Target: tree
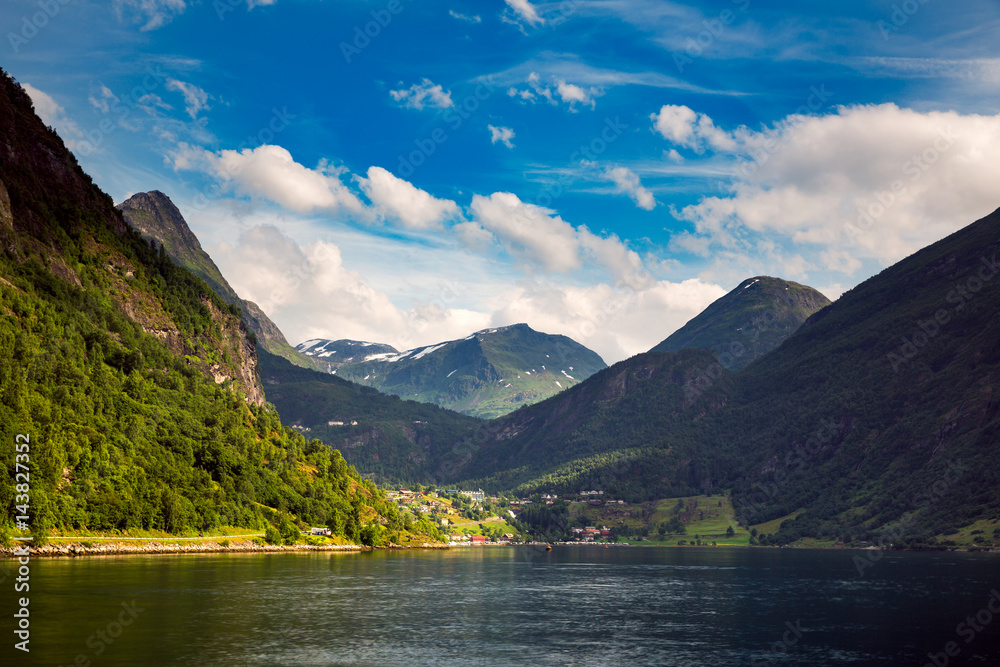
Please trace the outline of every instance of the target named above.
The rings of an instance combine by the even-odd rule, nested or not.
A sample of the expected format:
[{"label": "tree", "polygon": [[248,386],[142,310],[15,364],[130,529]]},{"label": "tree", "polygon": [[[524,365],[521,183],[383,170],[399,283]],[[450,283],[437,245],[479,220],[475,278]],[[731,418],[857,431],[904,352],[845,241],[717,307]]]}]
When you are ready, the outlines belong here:
[{"label": "tree", "polygon": [[731,525],[727,528],[726,535],[727,538],[731,538],[735,536],[735,532],[732,526]]}]

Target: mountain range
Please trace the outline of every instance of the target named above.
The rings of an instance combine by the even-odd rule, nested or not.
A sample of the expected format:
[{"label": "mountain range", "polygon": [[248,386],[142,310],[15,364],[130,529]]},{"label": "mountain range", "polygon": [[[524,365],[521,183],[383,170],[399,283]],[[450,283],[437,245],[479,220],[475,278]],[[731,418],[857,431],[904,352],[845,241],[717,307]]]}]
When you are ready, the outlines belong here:
[{"label": "mountain range", "polygon": [[1000,214],[999,210],[864,281],[810,317],[779,346],[735,373],[708,351],[650,352],[616,364],[571,390],[497,420],[454,464],[454,476],[490,489],[511,489],[520,494],[596,487],[636,500],[728,489],[742,521],[749,524],[783,519],[773,541],[783,544],[803,538],[876,540],[891,534],[893,544],[933,544],[943,536],[967,540],[1000,527],[1000,278]]},{"label": "mountain range", "polygon": [[491,418],[505,414],[521,406],[538,402],[580,382],[607,365],[597,354],[567,337],[537,332],[524,323],[482,330],[460,339],[399,352],[390,347],[350,341],[312,340],[297,346],[297,350],[310,356],[338,359],[337,376],[398,396],[431,403],[473,416]]},{"label": "mountain range", "polygon": [[[608,495],[638,501],[723,492],[730,495],[740,523],[758,528],[762,544],[865,541],[882,546],[913,547],[977,544],[1000,530],[1000,210],[915,253],[846,292],[831,305],[807,287],[763,276],[747,280],[653,350],[607,367],[592,357],[590,368],[557,350],[567,342],[520,325],[475,333],[466,339],[358,361],[351,346],[315,341],[313,357],[294,349],[230,288],[196,240],[179,232],[160,196],[141,197],[119,211],[80,168],[59,137],[38,118],[25,91],[5,73],[0,78],[0,310],[0,420],[8,443],[19,433],[31,436],[33,528],[41,539],[48,529],[203,531],[223,524],[259,528],[293,522],[330,524],[343,539],[377,542],[376,535],[410,531],[440,537],[424,519],[407,526],[380,490],[348,464],[384,479],[417,480],[517,494],[601,489]],[[408,386],[421,398],[452,401],[452,379],[463,376],[474,397],[463,409],[504,411],[517,404],[486,388],[527,392],[540,369],[544,385],[572,375],[577,384],[489,421],[383,393],[339,377],[346,372],[379,375],[383,389]],[[13,451],[0,449],[0,495],[8,518],[14,515]],[[292,364],[316,364],[327,350],[337,375]]]}]

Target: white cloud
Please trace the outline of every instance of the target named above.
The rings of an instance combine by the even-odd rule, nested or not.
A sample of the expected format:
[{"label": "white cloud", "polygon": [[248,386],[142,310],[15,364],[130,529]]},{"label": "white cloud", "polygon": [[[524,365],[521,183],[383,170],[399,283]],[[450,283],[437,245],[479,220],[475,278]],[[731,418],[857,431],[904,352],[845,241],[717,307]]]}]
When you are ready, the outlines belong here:
[{"label": "white cloud", "polygon": [[652,210],[657,204],[651,192],[642,186],[639,176],[634,172],[626,167],[620,167],[609,168],[604,171],[604,177],[610,180],[616,184],[618,192],[626,194],[632,198],[638,207],[647,210]]},{"label": "white cloud", "polygon": [[488,128],[491,134],[491,141],[494,145],[498,142],[502,143],[508,148],[513,148],[514,146],[511,141],[515,135],[514,131],[508,127],[488,125]]},{"label": "white cloud", "polygon": [[360,200],[341,181],[339,177],[343,170],[332,167],[323,160],[315,169],[310,169],[294,161],[288,150],[278,145],[263,145],[253,149],[223,150],[215,153],[183,143],[169,156],[175,169],[197,169],[212,174],[244,195],[269,200],[291,211],[305,214],[317,211],[335,212],[344,210],[360,214],[364,208]]},{"label": "white cloud", "polygon": [[414,84],[409,88],[390,91],[390,95],[396,102],[400,103],[405,107],[419,110],[428,107],[444,109],[454,106],[450,91],[444,91],[440,84],[436,84],[424,77],[419,84]]},{"label": "white cloud", "polygon": [[654,128],[666,139],[680,146],[690,148],[700,153],[707,147],[717,151],[733,152],[738,148],[740,138],[751,134],[744,127],[731,134],[717,128],[709,116],[695,112],[688,107],[675,105],[664,105],[658,113],[651,114],[650,118],[654,121]]},{"label": "white cloud", "polygon": [[544,23],[544,21],[535,8],[528,0],[505,0],[506,4],[515,11],[518,16],[532,26]]},{"label": "white cloud", "polygon": [[449,15],[456,19],[476,24],[481,23],[482,18],[478,15],[465,15],[457,12],[453,10],[449,10]]},{"label": "white cloud", "polygon": [[406,181],[395,176],[381,167],[373,166],[368,169],[367,179],[359,179],[360,187],[372,202],[377,212],[385,218],[398,220],[404,227],[415,230],[423,230],[439,228],[444,220],[457,217],[460,212],[455,202],[436,198]]},{"label": "white cloud", "polygon": [[486,314],[450,306],[444,298],[415,303],[409,308],[401,308],[394,304],[387,294],[374,288],[360,274],[345,267],[338,245],[320,240],[301,245],[275,227],[268,225],[258,225],[242,232],[234,244],[224,243],[211,250],[213,256],[233,287],[242,297],[255,302],[275,321],[292,344],[316,337],[349,338],[387,343],[403,349],[461,337],[489,325],[490,317]]},{"label": "white cloud", "polygon": [[563,334],[597,352],[609,364],[648,350],[668,336],[726,292],[722,287],[696,279],[676,283],[650,280],[637,290],[619,289],[606,284],[575,286],[526,281],[506,290],[496,298],[497,309],[493,314],[493,325],[504,325],[524,321],[537,330]]},{"label": "white cloud", "polygon": [[562,80],[557,81],[556,90],[563,102],[568,103],[572,108],[575,103],[592,106],[590,107],[595,109],[596,103],[593,96],[600,93],[595,89],[586,90],[574,84],[569,84]]},{"label": "white cloud", "polygon": [[196,119],[198,114],[203,110],[211,109],[208,105],[209,96],[206,91],[192,84],[171,78],[167,80],[166,87],[169,90],[180,92],[184,97],[187,113],[192,119]]},{"label": "white cloud", "polygon": [[348,338],[389,343],[401,350],[459,338],[486,327],[525,322],[538,331],[564,334],[596,351],[609,363],[648,350],[726,292],[721,287],[695,279],[674,283],[647,278],[633,289],[602,284],[580,286],[528,279],[515,285],[501,279],[487,286],[487,293],[468,306],[459,306],[468,290],[480,289],[462,279],[443,282],[433,295],[404,307],[395,304],[387,293],[374,288],[371,281],[345,266],[340,246],[321,240],[300,244],[272,225],[263,224],[244,229],[235,241],[210,248],[212,256],[239,295],[257,303],[279,326],[292,344],[315,337]]},{"label": "white cloud", "polygon": [[586,262],[608,271],[616,280],[632,285],[644,271],[638,254],[628,249],[616,236],[602,237],[595,235],[585,227],[575,227],[548,209],[522,201],[512,193],[498,192],[488,196],[474,195],[470,208],[474,216],[475,225],[462,227],[458,230],[463,239],[481,243],[490,235],[513,256],[523,262],[524,267],[530,272],[537,268],[547,272],[569,274],[582,268]]},{"label": "white cloud", "polygon": [[[739,177],[728,195],[707,198],[675,214],[694,225],[696,237],[709,241],[712,248],[738,252],[749,245],[784,258],[790,269],[814,266],[851,275],[867,260],[886,266],[982,217],[1000,205],[1000,116],[963,115],[953,111],[923,113],[889,104],[841,107],[834,113],[822,116],[790,116],[773,126],[754,133],[744,128],[726,134],[701,113],[694,122],[691,115],[676,107],[656,117],[658,131],[679,145],[698,145],[727,152]],[[728,135],[731,142],[712,139],[713,133]]]},{"label": "white cloud", "polygon": [[83,133],[77,123],[68,117],[63,107],[57,103],[53,97],[28,83],[23,83],[22,86],[30,98],[37,114],[45,124],[56,129],[67,146],[72,150],[89,150],[93,148],[84,138]]},{"label": "white cloud", "polygon": [[526,81],[527,87],[521,90],[513,86],[509,87],[507,93],[509,97],[519,98],[525,102],[535,103],[539,98],[543,98],[550,104],[557,105],[561,102],[568,104],[570,111],[576,112],[578,104],[584,106],[596,107],[595,98],[604,94],[601,89],[594,87],[584,88],[576,84],[568,83],[563,79],[552,77],[552,85],[542,84],[542,78],[538,73],[533,71],[528,76]]},{"label": "white cloud", "polygon": [[125,20],[135,24],[144,24],[140,27],[140,31],[148,31],[157,29],[169,23],[175,16],[184,12],[186,8],[186,0],[115,0],[114,7],[119,20]]}]

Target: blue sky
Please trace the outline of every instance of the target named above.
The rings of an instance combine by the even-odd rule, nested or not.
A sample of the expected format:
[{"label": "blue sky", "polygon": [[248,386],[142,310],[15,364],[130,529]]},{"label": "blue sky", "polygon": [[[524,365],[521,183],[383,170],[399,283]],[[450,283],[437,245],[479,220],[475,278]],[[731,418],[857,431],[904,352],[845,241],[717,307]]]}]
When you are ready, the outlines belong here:
[{"label": "blue sky", "polygon": [[260,304],[295,343],[314,337],[367,339],[407,347],[463,336],[474,329],[523,321],[540,330],[569,335],[612,361],[646,350],[746,277],[765,273],[812,285],[833,298],[885,266],[1000,207],[999,3],[995,0],[820,3],[739,1],[678,3],[641,0],[418,2],[411,0],[116,0],[17,0],[0,7],[0,64],[26,86],[43,118],[56,128],[100,186],[119,201],[138,191],[160,189],[172,198],[237,291]]}]

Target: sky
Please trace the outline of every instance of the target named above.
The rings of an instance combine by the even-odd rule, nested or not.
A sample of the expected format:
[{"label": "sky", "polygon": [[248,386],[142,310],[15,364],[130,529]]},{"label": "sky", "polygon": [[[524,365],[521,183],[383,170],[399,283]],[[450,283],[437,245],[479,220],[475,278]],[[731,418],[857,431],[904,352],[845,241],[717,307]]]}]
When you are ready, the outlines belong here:
[{"label": "sky", "polygon": [[488,0],[449,3],[411,0],[5,0],[0,7],[0,64],[27,89],[40,116],[58,132],[99,186],[120,202],[138,191],[161,190],[172,199],[238,294],[261,305],[294,345],[312,337],[386,342],[402,350],[465,336],[478,329],[525,322],[537,330],[567,335],[614,362],[649,349],[747,277],[768,274],[815,287],[833,299],[883,268],[1000,208],[1000,0],[804,3],[800,1]]}]

